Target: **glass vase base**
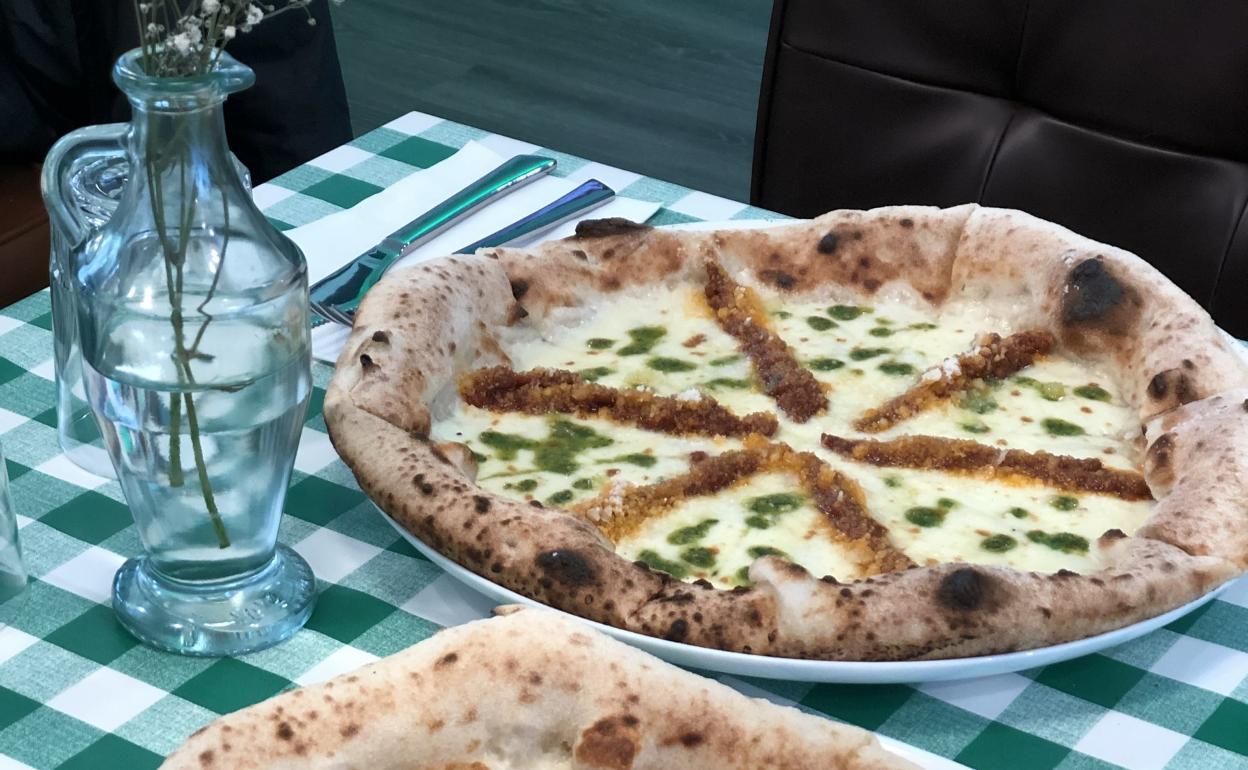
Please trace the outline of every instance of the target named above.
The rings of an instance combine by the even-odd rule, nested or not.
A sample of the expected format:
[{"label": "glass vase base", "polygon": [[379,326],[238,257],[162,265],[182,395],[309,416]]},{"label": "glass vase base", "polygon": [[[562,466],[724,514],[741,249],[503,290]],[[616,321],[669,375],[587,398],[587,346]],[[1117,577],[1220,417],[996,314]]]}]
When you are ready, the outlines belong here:
[{"label": "glass vase base", "polygon": [[267,648],[285,640],[305,624],[316,601],[316,581],[311,569],[304,559],[288,547],[279,545],[271,562],[265,567],[240,579],[215,582],[203,586],[170,580],[153,571],[146,556],[129,560],[117,571],[113,586],[113,609],[121,625],[139,640],[152,647],[184,655],[211,657],[239,655]]}]

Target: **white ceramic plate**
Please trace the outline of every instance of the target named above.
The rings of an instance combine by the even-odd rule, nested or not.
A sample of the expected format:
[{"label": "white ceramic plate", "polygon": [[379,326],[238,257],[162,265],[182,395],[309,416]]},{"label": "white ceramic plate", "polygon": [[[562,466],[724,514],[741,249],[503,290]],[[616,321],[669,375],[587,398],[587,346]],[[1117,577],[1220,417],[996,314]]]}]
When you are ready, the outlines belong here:
[{"label": "white ceramic plate", "polygon": [[[823,661],[773,657],[718,650],[664,640],[578,618],[600,631],[674,664],[732,675],[814,682],[862,684],[914,683],[972,678],[1016,671],[1060,662],[1096,652],[1133,640],[1159,628],[1201,607],[1223,591],[1227,584],[1186,605],[1150,619],[1096,636],[1039,649],[1004,654],[947,660],[888,662]],[[383,512],[387,521],[420,552],[454,578],[500,604],[521,604],[540,607],[547,606],[478,575],[441,554],[405,530]]]}]

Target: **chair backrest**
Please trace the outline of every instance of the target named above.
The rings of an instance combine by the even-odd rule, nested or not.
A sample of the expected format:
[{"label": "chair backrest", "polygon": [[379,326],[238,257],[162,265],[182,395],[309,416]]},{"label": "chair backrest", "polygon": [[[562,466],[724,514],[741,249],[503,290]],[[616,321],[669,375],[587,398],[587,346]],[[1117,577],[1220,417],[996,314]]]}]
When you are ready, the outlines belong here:
[{"label": "chair backrest", "polygon": [[801,217],[833,209],[899,204],[951,205],[970,201],[1022,209],[1143,256],[1204,305],[1229,332],[1248,337],[1248,332],[1248,221],[1248,2],[1229,0],[775,0],[758,116],[751,199],[755,204]]}]

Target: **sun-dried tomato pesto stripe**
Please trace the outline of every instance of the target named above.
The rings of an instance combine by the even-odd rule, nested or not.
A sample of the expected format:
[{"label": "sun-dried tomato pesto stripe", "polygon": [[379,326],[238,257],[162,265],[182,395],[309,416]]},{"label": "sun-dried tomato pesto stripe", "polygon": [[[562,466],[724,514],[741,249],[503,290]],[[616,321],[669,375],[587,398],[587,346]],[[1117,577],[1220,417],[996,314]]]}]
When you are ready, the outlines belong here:
[{"label": "sun-dried tomato pesto stripe", "polygon": [[791,348],[777,335],[762,324],[765,317],[745,288],[738,285],[714,260],[706,263],[707,277],[705,296],[720,326],[738,341],[742,350],[750,360],[764,392],[775,400],[780,409],[795,422],[803,423],[827,407],[827,398],[818,380],[799,363]]},{"label": "sun-dried tomato pesto stripe", "polygon": [[866,432],[880,432],[929,408],[938,402],[970,387],[978,380],[985,378],[1005,378],[1030,365],[1040,356],[1050,352],[1054,343],[1054,337],[1047,331],[1034,330],[1017,333],[1004,338],[994,333],[981,336],[971,350],[949,358],[940,364],[925,371],[910,389],[880,406],[866,411],[854,424],[855,429]]},{"label": "sun-dried tomato pesto stripe", "polygon": [[1081,458],[1015,449],[1006,449],[969,440],[927,436],[907,436],[888,441],[848,439],[824,433],[822,440],[824,446],[850,459],[878,466],[940,470],[994,476],[1002,475],[1024,477],[1064,490],[1106,494],[1129,500],[1150,500],[1152,496],[1143,476],[1138,472],[1107,467],[1097,458]]},{"label": "sun-dried tomato pesto stripe", "polygon": [[560,413],[602,417],[648,430],[677,435],[743,436],[754,433],[769,436],[774,434],[779,424],[772,414],[754,413],[739,417],[705,394],[694,400],[657,395],[647,390],[613,388],[586,381],[579,374],[559,369],[535,369],[521,373],[500,365],[468,373],[460,382],[460,393],[467,404],[497,412],[521,412],[531,414]]},{"label": "sun-dried tomato pesto stripe", "polygon": [[865,496],[860,486],[851,478],[829,466],[811,452],[796,452],[786,446],[786,463],[794,469],[819,510],[847,542],[856,546],[861,577],[902,570],[914,566],[914,562],[892,544],[887,528],[871,517],[867,510]]},{"label": "sun-dried tomato pesto stripe", "polygon": [[797,452],[785,444],[770,442],[759,436],[746,437],[744,449],[725,452],[694,463],[685,474],[652,485],[638,486],[610,485],[596,498],[580,504],[573,509],[593,522],[613,541],[617,542],[633,533],[642,522],[670,510],[691,497],[713,494],[744,481],[755,474],[767,471],[793,473],[822,515],[834,538],[855,555],[862,577],[908,568],[914,563],[891,544],[887,529],[870,517],[860,485],[808,452]]}]

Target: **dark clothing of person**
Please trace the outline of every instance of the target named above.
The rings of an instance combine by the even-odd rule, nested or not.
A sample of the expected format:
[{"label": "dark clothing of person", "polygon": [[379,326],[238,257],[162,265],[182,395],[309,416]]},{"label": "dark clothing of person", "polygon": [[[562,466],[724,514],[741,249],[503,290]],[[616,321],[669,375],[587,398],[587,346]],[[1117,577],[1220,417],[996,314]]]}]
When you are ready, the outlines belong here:
[{"label": "dark clothing of person", "polygon": [[[56,139],[77,127],[129,120],[130,106],[111,80],[112,65],[121,54],[139,45],[132,0],[0,0],[0,164],[41,160]],[[280,14],[235,37],[226,50],[256,71],[256,85],[229,97],[224,112],[230,146],[258,184],[351,139],[348,107],[326,0],[314,0],[309,9],[318,23],[309,26],[306,15],[298,10]]]}]

